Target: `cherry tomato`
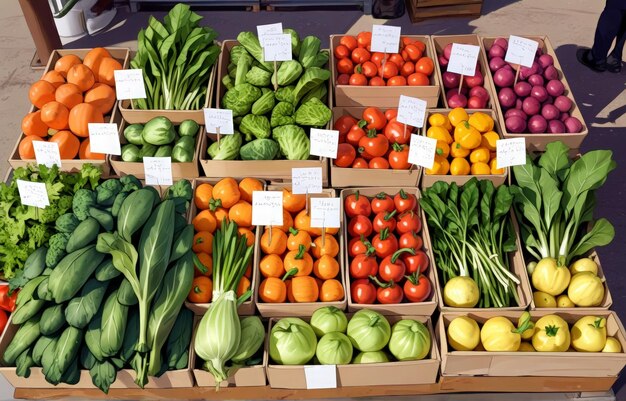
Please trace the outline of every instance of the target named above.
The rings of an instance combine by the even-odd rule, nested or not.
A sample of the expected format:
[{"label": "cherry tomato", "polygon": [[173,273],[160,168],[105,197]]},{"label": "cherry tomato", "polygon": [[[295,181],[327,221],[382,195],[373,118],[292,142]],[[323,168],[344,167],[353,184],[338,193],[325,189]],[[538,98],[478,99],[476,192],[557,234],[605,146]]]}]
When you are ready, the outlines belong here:
[{"label": "cherry tomato", "polygon": [[371,78],[376,76],[378,72],[378,70],[375,64],[371,61],[367,61],[362,64],[362,72],[366,77]]},{"label": "cherry tomato", "polygon": [[337,152],[337,157],[334,161],[334,165],[338,167],[347,168],[351,166],[354,161],[356,157],[356,152],[355,148],[351,145],[347,143],[342,143],[338,145]]},{"label": "cherry tomato", "polygon": [[371,42],[372,34],[373,33],[364,31],[365,32],[360,32],[357,36],[357,38],[358,46],[361,47],[365,48],[369,46],[370,46]]},{"label": "cherry tomato", "polygon": [[425,51],[426,47],[426,45],[422,42],[419,40],[415,40],[411,43],[415,46],[423,53]]},{"label": "cherry tomato", "polygon": [[387,228],[390,232],[394,231],[397,223],[395,217],[396,211],[394,210],[391,212],[381,211],[376,214],[372,222],[372,226],[374,231],[378,233],[382,231],[383,229]]},{"label": "cherry tomato", "polygon": [[369,107],[365,108],[362,114],[362,119],[367,122],[367,129],[370,130],[370,129],[381,130],[386,126],[387,120],[383,112],[379,108],[375,107]]},{"label": "cherry tomato", "polygon": [[407,81],[405,77],[400,75],[399,75],[389,78],[389,79],[387,83],[387,86],[405,86],[407,85]]},{"label": "cherry tomato", "polygon": [[378,271],[378,265],[375,256],[366,254],[355,255],[350,264],[350,275],[352,278],[361,279],[368,278],[371,274],[371,276],[375,276]]},{"label": "cherry tomato", "polygon": [[353,217],[358,215],[369,216],[371,213],[371,205],[369,200],[366,196],[360,195],[359,190],[354,193],[347,196],[344,202],[344,208],[346,213],[348,217]]},{"label": "cherry tomato", "polygon": [[337,63],[337,71],[340,73],[350,74],[353,72],[354,66],[353,62],[348,58],[343,58],[345,59],[340,59]]},{"label": "cherry tomato", "polygon": [[416,272],[423,273],[426,271],[429,265],[429,259],[425,252],[420,250],[416,250],[414,255],[410,253],[407,253],[402,256],[402,259],[405,264],[408,273],[411,274]]},{"label": "cherry tomato", "polygon": [[398,234],[402,234],[413,231],[414,232],[419,232],[421,229],[421,221],[419,217],[419,214],[411,210],[404,213],[398,218],[396,230]]},{"label": "cherry tomato", "polygon": [[391,255],[398,250],[398,242],[395,236],[387,230],[383,230],[375,236],[372,241],[372,244],[376,251],[376,255],[381,258]]},{"label": "cherry tomato", "polygon": [[394,201],[395,207],[400,214],[407,211],[411,211],[415,209],[417,205],[417,200],[414,194],[407,194],[402,188],[394,197]]},{"label": "cherry tomato", "polygon": [[383,192],[379,192],[381,193],[376,194],[371,201],[371,206],[372,212],[376,213],[385,212],[393,212],[395,209],[395,205],[393,200],[390,196]]},{"label": "cherry tomato", "polygon": [[405,61],[400,54],[396,53],[394,53],[389,57],[388,61],[390,61],[396,64],[396,65],[400,70],[403,65],[404,65]]},{"label": "cherry tomato", "polygon": [[373,52],[370,61],[374,63],[377,67],[378,68],[380,68],[382,64],[382,60],[383,60],[385,56],[383,53],[379,52]]},{"label": "cherry tomato", "polygon": [[360,279],[352,282],[350,290],[351,290],[351,298],[354,303],[363,304],[373,304],[376,299],[376,289],[372,283],[367,279]]},{"label": "cherry tomato", "polygon": [[413,43],[414,40],[412,38],[405,36],[401,36],[401,40],[402,46],[405,46]]},{"label": "cherry tomato", "polygon": [[362,128],[368,124],[365,120],[361,120],[352,126],[346,136],[346,141],[354,147],[358,147],[360,139],[366,135],[366,131]]},{"label": "cherry tomato", "polygon": [[409,144],[413,127],[411,127],[402,123],[398,122],[396,118],[392,118],[394,119],[389,120],[383,131],[385,136],[391,144],[395,143],[404,144]]},{"label": "cherry tomato", "polygon": [[365,254],[369,251],[370,252],[375,252],[370,242],[363,236],[359,236],[361,237],[352,238],[349,243],[348,250],[350,257],[354,257],[358,255]]},{"label": "cherry tomato", "polygon": [[346,73],[343,73],[339,75],[337,79],[337,84],[340,85],[348,85],[350,76]]},{"label": "cherry tomato", "polygon": [[424,74],[420,72],[415,72],[408,77],[407,80],[409,86],[427,86],[431,83],[430,82],[429,78]]},{"label": "cherry tomato", "polygon": [[368,163],[365,159],[361,157],[357,157],[354,161],[352,165],[352,168],[359,169],[367,169],[369,168]]},{"label": "cherry tomato", "polygon": [[350,77],[349,84],[355,86],[366,86],[368,83],[367,78],[362,74],[357,74],[353,73]]},{"label": "cherry tomato", "polygon": [[412,302],[421,302],[427,299],[430,295],[432,288],[430,281],[427,277],[422,274],[421,273],[418,277],[415,273],[407,277],[407,279],[404,285],[404,293],[407,299]]},{"label": "cherry tomato", "polygon": [[427,57],[422,57],[416,62],[415,67],[415,71],[418,72],[425,74],[426,76],[430,76],[433,72],[434,68],[434,64],[431,58]]},{"label": "cherry tomato", "polygon": [[370,79],[369,84],[371,86],[386,86],[386,84],[384,80],[379,76],[375,76]]},{"label": "cherry tomato", "polygon": [[396,118],[398,113],[397,109],[389,109],[384,112],[387,121],[389,121]]},{"label": "cherry tomato", "polygon": [[400,71],[401,76],[406,77],[407,77],[414,73],[415,71],[415,65],[411,61],[404,63]]},{"label": "cherry tomato", "polygon": [[375,157],[370,160],[368,165],[370,169],[389,169],[389,164],[388,160],[384,157],[378,156],[379,157]]},{"label": "cherry tomato", "polygon": [[418,60],[422,55],[422,51],[414,44],[409,44],[405,46],[403,50],[407,52],[409,59],[414,62]]},{"label": "cherry tomato", "polygon": [[371,56],[371,54],[364,48],[357,47],[357,48],[353,50],[351,56],[351,60],[356,64],[361,64],[365,62],[370,60]]},{"label": "cherry tomato", "polygon": [[363,215],[358,215],[351,218],[348,225],[348,232],[351,237],[358,237],[362,235],[366,237],[372,234],[373,228],[372,223],[368,217]]},{"label": "cherry tomato", "polygon": [[400,236],[398,240],[400,248],[411,248],[416,251],[421,250],[423,245],[423,241],[421,236],[414,232],[406,232]]},{"label": "cherry tomato", "polygon": [[403,278],[406,271],[406,267],[405,264],[399,256],[400,256],[403,250],[399,250],[388,256],[383,259],[380,263],[378,273],[381,280],[386,281],[400,282]]},{"label": "cherry tomato", "polygon": [[377,299],[379,303],[384,304],[398,304],[402,302],[404,295],[402,287],[401,287],[394,282],[390,282],[384,286],[377,289]]},{"label": "cherry tomato", "polygon": [[334,130],[338,130],[340,135],[346,135],[355,124],[357,124],[357,120],[353,117],[349,115],[343,115],[337,119],[334,124],[333,127]]},{"label": "cherry tomato", "polygon": [[358,45],[357,39],[353,36],[348,35],[344,36],[340,39],[340,45],[342,45],[349,49],[349,51],[351,51],[355,49]]},{"label": "cherry tomato", "polygon": [[397,143],[394,143],[388,157],[391,168],[397,170],[408,170],[411,166],[408,160],[409,154],[409,149],[408,145],[401,145]]},{"label": "cherry tomato", "polygon": [[373,157],[381,156],[385,155],[389,147],[389,142],[386,137],[382,134],[377,134],[373,128],[372,130],[368,131],[367,135],[363,137],[359,140],[359,147],[362,151],[361,153],[365,152]]},{"label": "cherry tomato", "polygon": [[350,56],[351,51],[345,46],[340,44],[334,50],[334,54],[337,59],[342,59]]},{"label": "cherry tomato", "polygon": [[411,61],[410,59],[407,51],[403,49],[401,52],[401,55],[403,59],[404,59],[406,63],[407,62]]},{"label": "cherry tomato", "polygon": [[383,70],[383,78],[388,79],[397,76],[399,72],[398,67],[395,63],[388,61],[386,62],[385,62],[382,68]]}]

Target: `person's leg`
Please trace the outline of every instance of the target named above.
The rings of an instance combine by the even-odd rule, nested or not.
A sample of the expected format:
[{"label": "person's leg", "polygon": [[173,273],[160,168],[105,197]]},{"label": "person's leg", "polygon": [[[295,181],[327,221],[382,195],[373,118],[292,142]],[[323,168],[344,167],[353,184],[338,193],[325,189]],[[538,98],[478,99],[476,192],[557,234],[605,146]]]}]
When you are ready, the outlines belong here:
[{"label": "person's leg", "polygon": [[621,72],[622,66],[622,55],[624,46],[626,42],[626,9],[622,13],[622,21],[620,29],[617,36],[615,45],[613,49],[607,58],[607,70],[613,73],[617,73]]},{"label": "person's leg", "polygon": [[597,64],[601,64],[605,63],[610,48],[620,29],[622,20],[622,5],[620,4],[622,0],[607,0],[605,8],[601,14],[598,22],[595,34],[594,43],[590,54],[593,60]]}]

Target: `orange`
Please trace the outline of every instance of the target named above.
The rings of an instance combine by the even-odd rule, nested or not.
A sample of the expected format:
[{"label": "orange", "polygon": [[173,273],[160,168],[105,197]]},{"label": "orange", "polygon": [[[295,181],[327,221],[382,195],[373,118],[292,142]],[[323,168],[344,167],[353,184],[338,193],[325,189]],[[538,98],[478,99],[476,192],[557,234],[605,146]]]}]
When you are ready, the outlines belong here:
[{"label": "orange", "polygon": [[113,58],[109,57],[103,57],[97,67],[97,71],[93,71],[97,77],[98,82],[106,84],[112,87],[115,87],[114,70],[122,70],[122,65],[118,61]]},{"label": "orange", "polygon": [[250,246],[254,245],[255,241],[255,235],[250,229],[243,227],[239,227],[238,230],[239,235],[245,236],[247,241],[245,245]]},{"label": "orange", "polygon": [[296,195],[286,189],[283,189],[283,208],[288,211],[292,213],[296,213],[302,210],[306,207],[306,195]]},{"label": "orange", "polygon": [[344,289],[340,281],[333,279],[325,280],[321,286],[320,291],[319,297],[321,302],[335,302],[340,301],[344,299]]},{"label": "orange", "polygon": [[68,128],[69,111],[66,106],[56,101],[52,101],[45,104],[41,109],[41,118],[42,122],[52,129],[59,130],[63,130]]},{"label": "orange", "polygon": [[86,92],[84,100],[86,104],[87,103],[91,104],[97,108],[101,111],[103,115],[109,114],[113,108],[116,100],[116,95],[114,89],[108,85],[100,83],[95,83],[93,87]]},{"label": "orange", "polygon": [[195,252],[203,252],[208,254],[212,254],[214,237],[212,233],[207,231],[200,231],[195,234],[193,238],[193,242],[192,249]]},{"label": "orange", "polygon": [[263,184],[259,180],[252,178],[245,178],[239,182],[240,199],[245,201],[252,204],[252,192],[257,191],[263,191]]},{"label": "orange", "polygon": [[53,70],[52,70],[48,72],[42,77],[42,80],[49,82],[56,88],[57,88],[61,85],[66,83],[65,79],[61,73],[57,71]]},{"label": "orange", "polygon": [[69,160],[73,159],[78,155],[79,151],[80,143],[79,139],[68,130],[57,131],[51,138],[50,136],[49,142],[56,142],[59,147],[60,158],[63,160]]},{"label": "orange", "polygon": [[42,121],[41,116],[41,110],[36,111],[28,114],[23,118],[21,126],[22,130],[25,135],[29,136],[33,135],[41,137],[46,137],[48,133],[48,126]]},{"label": "orange", "polygon": [[97,47],[90,50],[85,56],[83,60],[83,64],[89,68],[95,73],[99,68],[100,63],[102,59],[107,57],[111,57],[110,53],[105,49],[101,47]]},{"label": "orange", "polygon": [[83,96],[82,92],[78,86],[72,83],[68,83],[59,86],[55,93],[55,100],[60,103],[64,105],[69,109],[71,109],[75,106],[83,102]]},{"label": "orange", "polygon": [[106,155],[101,153],[91,152],[90,147],[90,142],[89,138],[85,138],[82,142],[79,149],[79,158],[82,160],[105,160]]},{"label": "orange", "polygon": [[228,210],[224,208],[220,207],[217,207],[213,212],[214,215],[217,222],[217,228],[221,228],[222,222],[224,220],[229,221],[229,217]]},{"label": "orange", "polygon": [[54,70],[60,73],[64,77],[66,77],[69,70],[72,66],[82,63],[79,57],[72,54],[68,55],[63,56],[55,63]]},{"label": "orange", "polygon": [[283,224],[280,226],[271,226],[277,228],[286,233],[289,233],[289,229],[295,224],[291,215],[287,210],[283,209]]},{"label": "orange", "polygon": [[339,271],[339,265],[336,259],[328,255],[323,255],[320,259],[316,260],[313,265],[313,272],[315,276],[323,280],[333,279],[338,275]]},{"label": "orange", "polygon": [[224,178],[214,185],[212,194],[215,201],[216,207],[222,207],[226,209],[230,208],[237,203],[240,199],[240,192],[238,184],[233,178],[227,177],[229,178]]},{"label": "orange", "polygon": [[80,137],[88,138],[88,123],[104,123],[104,118],[101,112],[91,104],[85,103],[80,103],[71,109],[69,117],[69,126],[71,131],[76,135]]},{"label": "orange", "polygon": [[40,109],[47,103],[55,100],[55,93],[56,89],[54,85],[47,81],[41,80],[37,81],[30,86],[29,93],[29,99],[33,105]]},{"label": "orange", "polygon": [[34,148],[32,142],[35,141],[45,141],[45,139],[35,135],[27,135],[21,140],[19,144],[18,151],[21,160],[30,160],[35,158]]},{"label": "orange", "polygon": [[212,198],[213,185],[207,183],[203,183],[198,185],[195,191],[194,196],[194,202],[197,208],[201,210],[205,210],[209,208],[209,203]]},{"label": "orange", "polygon": [[212,234],[216,229],[218,225],[217,224],[216,215],[209,210],[202,210],[193,218],[192,223],[194,225],[194,229],[198,232],[203,231],[207,231]]},{"label": "orange", "polygon": [[207,277],[212,275],[213,267],[213,263],[212,258],[209,254],[202,252],[196,253],[199,262],[206,268],[207,272],[201,272],[202,275],[207,276]]},{"label": "orange", "polygon": [[283,276],[285,272],[282,258],[278,255],[274,254],[270,254],[263,257],[259,263],[259,269],[261,273],[264,277],[275,277],[279,278]]},{"label": "orange", "polygon": [[76,64],[69,69],[67,73],[67,82],[76,84],[83,92],[91,88],[95,83],[95,77],[92,71],[88,67],[83,64]]},{"label": "orange", "polygon": [[236,294],[238,298],[240,297],[249,290],[250,290],[251,285],[250,281],[247,277],[243,276],[239,282],[237,287],[236,290]]},{"label": "orange", "polygon": [[240,227],[248,227],[252,226],[252,208],[251,204],[245,201],[241,200],[234,205],[229,209],[229,217],[230,221],[234,221]]},{"label": "orange", "polygon": [[287,247],[287,235],[282,231],[276,227],[272,227],[271,230],[272,237],[270,242],[269,234],[270,230],[266,229],[264,233],[261,238],[260,242],[261,250],[266,254],[273,254],[282,255],[285,251]]}]

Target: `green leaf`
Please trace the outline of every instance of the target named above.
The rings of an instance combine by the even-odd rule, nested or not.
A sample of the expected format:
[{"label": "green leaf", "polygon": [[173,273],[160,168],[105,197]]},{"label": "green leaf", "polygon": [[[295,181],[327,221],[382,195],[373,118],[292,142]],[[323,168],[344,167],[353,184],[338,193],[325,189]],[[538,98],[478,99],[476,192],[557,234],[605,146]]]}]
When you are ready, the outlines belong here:
[{"label": "green leaf", "polygon": [[576,198],[586,191],[596,189],[604,183],[607,177],[608,173],[614,169],[616,165],[612,158],[612,152],[607,150],[595,150],[587,153],[571,165],[569,175],[564,184],[564,195],[562,201],[562,206],[567,214],[569,211],[573,210],[576,202]]},{"label": "green leaf", "polygon": [[603,218],[597,220],[590,231],[583,236],[576,246],[574,246],[567,256],[566,264],[573,260],[577,256],[581,256],[598,246],[604,246],[610,243],[613,239],[615,235],[615,230],[612,224],[607,220]]},{"label": "green leaf", "polygon": [[553,219],[559,211],[561,199],[563,194],[559,189],[557,179],[548,170],[542,169],[541,170],[539,182],[542,192],[543,216],[543,220],[546,228],[551,227]]},{"label": "green leaf", "polygon": [[103,233],[98,236],[96,248],[98,252],[111,254],[113,263],[116,269],[122,272],[127,279],[131,284],[137,293],[139,281],[136,272],[136,268],[138,257],[137,251],[132,244],[120,238],[118,234]]},{"label": "green leaf", "polygon": [[108,361],[101,362],[96,362],[92,368],[91,367],[90,372],[92,379],[92,383],[106,394],[108,394],[109,389],[111,385],[115,382],[116,378],[117,372],[114,365]]},{"label": "green leaf", "polygon": [[569,148],[560,141],[550,142],[546,147],[546,151],[540,157],[538,163],[554,180],[558,180],[561,171],[568,168],[570,164],[570,161],[568,156]]},{"label": "green leaf", "polygon": [[92,277],[82,288],[80,297],[73,298],[68,304],[65,310],[65,320],[72,326],[81,329],[87,326],[99,309],[107,289],[109,281],[101,282]]}]

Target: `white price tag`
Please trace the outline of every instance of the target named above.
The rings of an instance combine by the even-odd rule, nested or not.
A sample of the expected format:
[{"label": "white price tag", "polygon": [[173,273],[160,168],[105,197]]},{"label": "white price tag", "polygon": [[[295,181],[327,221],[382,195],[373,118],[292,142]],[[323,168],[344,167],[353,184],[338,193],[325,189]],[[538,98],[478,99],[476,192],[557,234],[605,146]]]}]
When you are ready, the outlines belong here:
[{"label": "white price tag", "polygon": [[336,158],[338,149],[339,131],[337,130],[328,130],[312,128],[310,130],[310,154],[315,156],[331,158]]},{"label": "white price tag", "polygon": [[33,182],[21,180],[16,180],[17,182],[18,191],[20,196],[22,205],[28,206],[32,206],[40,208],[44,208],[50,205],[45,183]]},{"label": "white price tag", "polygon": [[264,41],[266,36],[271,35],[283,34],[283,30],[282,23],[275,23],[273,24],[257,25],[257,37],[258,35],[260,45],[264,48]]},{"label": "white price tag", "polygon": [[283,198],[282,191],[253,191],[252,196],[252,225],[257,226],[281,226],[283,223]]},{"label": "white price tag", "polygon": [[340,228],[340,210],[341,202],[340,198],[311,198],[310,203],[311,213],[310,211],[311,221],[311,227],[322,228]]},{"label": "white price tag", "polygon": [[497,164],[496,168],[503,168],[511,166],[522,165],[526,165],[526,147],[525,138],[515,138],[511,139],[502,139],[496,141],[496,152]]},{"label": "white price tag", "polygon": [[412,134],[410,144],[408,160],[410,163],[424,167],[429,169],[433,167],[436,151],[437,140],[436,139],[414,134]]},{"label": "white price tag", "polygon": [[155,185],[159,186],[164,185],[173,185],[171,162],[171,157],[144,157],[143,160],[146,185]]},{"label": "white price tag", "polygon": [[90,141],[90,148],[92,152],[115,155],[121,155],[121,148],[117,124],[113,123],[88,123],[88,129]]},{"label": "white price tag", "polygon": [[397,121],[401,123],[420,128],[423,127],[427,105],[427,102],[421,99],[402,95],[400,95],[398,110]]},{"label": "white price tag", "polygon": [[480,47],[478,46],[453,43],[450,57],[447,68],[447,71],[464,75],[465,76],[474,76],[478,58]]},{"label": "white price tag", "polygon": [[208,133],[217,133],[217,128],[219,128],[220,134],[226,134],[230,135],[234,133],[233,117],[232,110],[228,109],[205,108],[204,111],[205,123],[206,129]]},{"label": "white price tag", "polygon": [[277,61],[287,61],[292,60],[291,35],[289,34],[278,34],[274,35],[269,35],[265,36],[263,49],[264,57],[264,61],[268,62]]},{"label": "white price tag", "polygon": [[336,365],[305,365],[304,367],[305,377],[307,389],[326,389],[337,388],[337,384]]},{"label": "white price tag", "polygon": [[146,98],[146,94],[142,69],[129,69],[127,70],[115,70],[114,73],[116,96],[118,100],[133,99],[139,99]]},{"label": "white price tag", "polygon": [[48,167],[52,167],[53,165],[57,165],[58,167],[62,167],[60,155],[59,146],[57,142],[39,141],[32,141],[33,146],[36,160],[37,164],[42,164]]},{"label": "white price tag", "polygon": [[321,193],[323,188],[322,181],[322,167],[316,167],[312,168],[292,168],[292,194],[304,194]]},{"label": "white price tag", "polygon": [[514,35],[510,35],[507,50],[505,57],[506,62],[517,64],[527,67],[531,67],[534,61],[539,42]]},{"label": "white price tag", "polygon": [[373,25],[372,27],[371,52],[394,53],[399,53],[399,47],[401,31],[401,27],[397,26],[381,25]]}]

